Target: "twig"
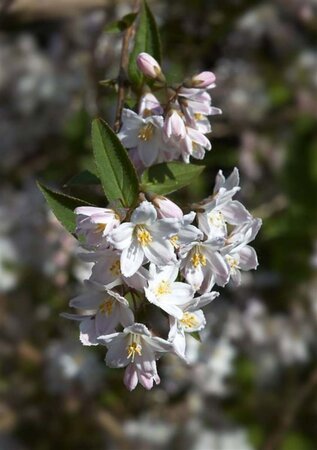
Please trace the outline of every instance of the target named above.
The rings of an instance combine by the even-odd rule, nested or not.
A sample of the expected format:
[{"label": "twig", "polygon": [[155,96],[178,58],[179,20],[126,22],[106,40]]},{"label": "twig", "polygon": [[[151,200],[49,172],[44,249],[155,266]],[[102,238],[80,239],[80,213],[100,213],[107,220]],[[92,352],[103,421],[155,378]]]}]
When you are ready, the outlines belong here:
[{"label": "twig", "polygon": [[[133,22],[130,27],[126,29],[123,38],[121,54],[120,61],[120,68],[118,78],[118,86],[119,84],[116,111],[114,129],[117,133],[119,131],[121,124],[121,116],[124,103],[125,95],[125,91],[127,78],[126,74],[129,60],[129,46],[131,38],[133,37],[135,26]],[[139,0],[134,0],[132,11],[134,12],[138,11],[139,7]]]},{"label": "twig", "polygon": [[306,383],[291,402],[286,406],[285,413],[282,417],[280,422],[277,428],[267,440],[263,445],[262,450],[277,450],[279,449],[285,435],[292,424],[301,407],[304,402],[314,389],[317,385],[317,367],[312,372]]}]

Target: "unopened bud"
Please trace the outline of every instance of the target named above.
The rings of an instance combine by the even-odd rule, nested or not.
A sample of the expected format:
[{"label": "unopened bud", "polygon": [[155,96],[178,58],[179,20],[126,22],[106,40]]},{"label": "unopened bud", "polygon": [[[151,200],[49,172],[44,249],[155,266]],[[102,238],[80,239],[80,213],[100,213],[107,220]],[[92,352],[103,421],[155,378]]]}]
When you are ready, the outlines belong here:
[{"label": "unopened bud", "polygon": [[152,201],[157,211],[158,218],[162,219],[165,218],[175,218],[181,220],[183,219],[183,213],[179,206],[167,198],[163,196],[156,196]]},{"label": "unopened bud", "polygon": [[202,88],[210,88],[215,83],[216,77],[213,72],[208,71],[204,71],[198,74],[193,77],[192,78],[192,85],[193,87]]},{"label": "unopened bud", "polygon": [[164,80],[164,76],[162,72],[161,68],[157,61],[150,55],[147,53],[143,52],[138,55],[137,59],[137,63],[138,67],[143,74],[150,78],[161,80],[161,81]]}]

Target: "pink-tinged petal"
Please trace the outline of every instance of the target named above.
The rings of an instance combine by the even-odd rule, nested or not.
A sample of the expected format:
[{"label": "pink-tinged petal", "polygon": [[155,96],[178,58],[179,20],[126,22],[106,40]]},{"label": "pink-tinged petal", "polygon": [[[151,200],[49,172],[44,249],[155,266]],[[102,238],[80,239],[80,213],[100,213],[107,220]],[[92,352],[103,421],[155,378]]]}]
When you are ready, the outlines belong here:
[{"label": "pink-tinged petal", "polygon": [[180,115],[176,110],[171,110],[173,111],[169,112],[166,118],[164,125],[164,129],[165,133],[168,138],[174,138],[177,142],[181,139],[185,138],[187,131],[186,133],[186,128],[185,123],[181,116]]},{"label": "pink-tinged petal", "polygon": [[124,375],[124,383],[128,390],[131,391],[135,389],[138,383],[138,378],[137,371],[134,364],[132,363],[131,363],[126,367]]},{"label": "pink-tinged petal", "polygon": [[143,74],[150,78],[157,79],[155,78],[160,78],[162,75],[162,71],[160,66],[158,62],[150,55],[147,53],[143,52],[138,55],[137,59],[137,63],[138,67]]},{"label": "pink-tinged petal", "polygon": [[121,323],[123,327],[127,327],[133,324],[134,320],[134,315],[131,309],[127,308],[129,307],[119,306],[120,310],[119,316],[120,320],[120,324]]},{"label": "pink-tinged petal", "polygon": [[143,262],[144,254],[140,244],[134,239],[129,247],[123,250],[120,260],[122,274],[126,277],[130,277],[139,269]]},{"label": "pink-tinged petal", "polygon": [[199,308],[199,309],[205,306],[211,302],[216,298],[219,296],[219,292],[215,291],[212,292],[203,294],[199,297],[195,298],[196,302],[193,307],[194,308],[188,308],[188,312],[189,311]]},{"label": "pink-tinged petal", "polygon": [[80,324],[80,340],[83,345],[88,346],[97,345],[101,342],[98,342],[97,337],[98,337],[96,332],[95,321],[93,317],[83,320]]},{"label": "pink-tinged petal", "polygon": [[155,163],[158,157],[159,151],[159,146],[157,140],[152,139],[154,140],[146,141],[140,140],[138,144],[138,148],[139,156],[142,162],[145,167],[149,167]]},{"label": "pink-tinged petal", "polygon": [[133,275],[130,277],[124,277],[124,280],[127,285],[132,288],[137,290],[142,291],[147,284],[148,278],[148,272],[146,268],[140,267],[138,271]]},{"label": "pink-tinged petal", "polygon": [[88,292],[86,293],[78,296],[70,300],[70,301],[69,305],[74,308],[80,309],[91,310],[97,309],[105,295],[104,293],[100,292]]},{"label": "pink-tinged petal", "polygon": [[203,282],[204,276],[202,269],[200,265],[199,266],[195,268],[191,263],[187,263],[187,264],[184,271],[184,275],[186,280],[193,288],[193,289],[198,290]]},{"label": "pink-tinged petal", "polygon": [[142,96],[139,105],[139,112],[142,116],[146,117],[150,114],[151,115],[159,115],[163,114],[164,111],[160,103],[156,97],[151,93],[146,93],[146,94]]},{"label": "pink-tinged petal", "polygon": [[119,336],[111,342],[105,360],[107,365],[112,368],[119,368],[124,367],[128,365],[130,361],[128,357],[127,344],[127,338],[124,334],[121,336]]},{"label": "pink-tinged petal", "polygon": [[239,262],[239,266],[242,270],[246,271],[254,269],[256,269],[258,265],[258,260],[257,255],[255,251],[251,246],[247,245],[238,251],[240,259]]},{"label": "pink-tinged petal", "polygon": [[221,206],[221,211],[225,218],[225,220],[229,223],[233,225],[239,225],[251,219],[251,215],[247,210],[240,202],[236,201],[231,201]]},{"label": "pink-tinged petal", "polygon": [[170,342],[169,342],[164,339],[157,337],[153,337],[150,339],[146,339],[148,344],[152,349],[153,351],[158,352],[171,352],[173,349],[173,347]]},{"label": "pink-tinged petal", "polygon": [[186,339],[185,334],[183,328],[179,327],[176,326],[176,332],[173,338],[172,343],[175,353],[184,360],[186,361],[186,357],[185,353],[186,349]]},{"label": "pink-tinged petal", "polygon": [[169,238],[177,233],[180,228],[181,224],[179,220],[175,218],[165,218],[163,219],[157,220],[154,224],[149,227],[149,229],[153,235],[154,236],[159,239],[160,238],[165,238],[163,239]]},{"label": "pink-tinged petal", "polygon": [[124,223],[119,226],[112,231],[109,236],[108,239],[111,245],[113,245],[116,249],[121,250],[128,248],[132,241],[132,237],[134,229],[134,225],[128,222],[129,223]]},{"label": "pink-tinged petal", "polygon": [[209,71],[204,71],[192,77],[192,80],[194,87],[203,88],[207,88],[215,83],[216,77],[214,73]]},{"label": "pink-tinged petal", "polygon": [[212,149],[211,148],[211,144],[209,140],[201,133],[199,131],[189,127],[187,127],[187,132],[191,140],[200,145],[208,150]]},{"label": "pink-tinged petal", "polygon": [[228,282],[230,274],[229,273],[229,269],[223,257],[217,252],[211,252],[207,251],[206,254],[208,261],[209,261],[211,270],[216,282],[219,286],[223,286]]},{"label": "pink-tinged petal", "polygon": [[118,309],[120,309],[114,305],[113,306],[112,312],[108,315],[107,314],[100,311],[97,312],[95,318],[95,324],[97,337],[104,335],[110,334],[115,332],[115,329],[119,323],[119,313]]},{"label": "pink-tinged petal", "polygon": [[154,207],[151,203],[147,201],[143,201],[133,212],[131,216],[131,222],[135,224],[150,224],[154,222],[157,218],[157,213]]},{"label": "pink-tinged petal", "polygon": [[161,239],[159,240],[157,239],[152,241],[149,245],[143,247],[144,253],[148,260],[158,266],[162,266],[171,264],[176,261],[174,253],[174,249],[172,245],[169,241]]},{"label": "pink-tinged petal", "polygon": [[154,382],[152,375],[148,375],[142,372],[139,372],[138,375],[140,384],[146,389],[148,390],[152,389],[153,385],[153,380]]},{"label": "pink-tinged petal", "polygon": [[232,271],[231,270],[230,279],[231,283],[235,286],[239,286],[241,283],[241,274],[240,270],[236,269]]},{"label": "pink-tinged petal", "polygon": [[167,198],[163,196],[156,196],[152,201],[157,210],[158,217],[159,219],[168,218],[175,218],[180,220],[183,219],[183,213],[181,209],[178,205]]}]

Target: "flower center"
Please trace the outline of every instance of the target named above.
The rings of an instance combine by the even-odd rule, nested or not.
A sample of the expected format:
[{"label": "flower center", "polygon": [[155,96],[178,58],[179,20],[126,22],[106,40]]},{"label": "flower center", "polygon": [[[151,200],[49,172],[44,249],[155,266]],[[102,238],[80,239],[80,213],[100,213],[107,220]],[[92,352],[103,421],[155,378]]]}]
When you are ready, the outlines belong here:
[{"label": "flower center", "polygon": [[171,288],[170,283],[164,280],[162,280],[158,285],[156,289],[156,294],[159,298],[160,297],[164,295],[173,293]]},{"label": "flower center", "polygon": [[225,223],[224,217],[221,211],[214,211],[209,214],[208,217],[210,223],[217,228],[218,228],[222,227]]},{"label": "flower center", "polygon": [[136,355],[141,356],[142,354],[142,347],[138,341],[139,341],[138,337],[136,336],[132,336],[130,342],[130,343],[127,347],[127,357],[132,359],[131,360],[133,363],[135,358]]},{"label": "flower center", "polygon": [[138,226],[137,229],[137,234],[136,232],[138,242],[143,246],[145,246],[149,245],[152,241],[152,237],[150,233],[142,226]]},{"label": "flower center", "polygon": [[239,269],[239,262],[238,258],[233,257],[229,255],[226,255],[225,257],[228,264],[230,268],[230,273],[235,272],[235,270]]},{"label": "flower center", "polygon": [[202,254],[200,250],[196,249],[195,252],[191,258],[191,262],[195,269],[201,265],[204,266],[206,266],[207,262],[205,255]]},{"label": "flower center", "polygon": [[110,269],[109,269],[112,275],[119,276],[121,273],[120,266],[120,262],[121,261],[117,260],[111,265]]},{"label": "flower center", "polygon": [[183,324],[182,325],[189,328],[196,327],[199,323],[197,319],[193,313],[185,312],[183,315],[182,319],[179,321]]},{"label": "flower center", "polygon": [[145,125],[141,127],[139,131],[138,136],[139,139],[144,141],[148,141],[152,139],[154,132],[154,125],[150,122]]},{"label": "flower center", "polygon": [[203,114],[199,113],[195,113],[194,116],[195,120],[203,120],[204,118]]},{"label": "flower center", "polygon": [[99,306],[99,311],[102,313],[107,315],[108,316],[112,313],[113,307],[113,300],[107,299]]},{"label": "flower center", "polygon": [[170,240],[170,241],[175,249],[178,249],[180,247],[179,242],[179,236],[177,235],[175,235],[171,237]]},{"label": "flower center", "polygon": [[106,228],[107,227],[107,223],[98,223],[97,225],[96,223],[95,232],[98,233],[103,233],[103,232]]}]

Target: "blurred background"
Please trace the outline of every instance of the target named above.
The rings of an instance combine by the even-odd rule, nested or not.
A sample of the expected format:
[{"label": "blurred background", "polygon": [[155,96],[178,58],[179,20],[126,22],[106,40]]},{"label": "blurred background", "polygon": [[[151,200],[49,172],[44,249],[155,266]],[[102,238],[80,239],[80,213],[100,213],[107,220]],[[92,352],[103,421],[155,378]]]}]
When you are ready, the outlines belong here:
[{"label": "blurred background", "polygon": [[255,215],[263,218],[264,225],[255,243],[260,262],[259,270],[244,274],[242,286],[221,291],[221,297],[207,308],[208,323],[202,345],[190,337],[188,345],[192,365],[186,366],[177,358],[166,356],[160,361],[161,385],[147,393],[140,387],[130,394],[124,388],[120,371],[108,369],[103,362],[104,348],[84,348],[79,342],[77,325],[60,317],[90,269],[76,259],[77,242],[63,230],[49,211],[35,183],[36,178],[60,187],[74,174],[92,165],[90,142],[90,122],[97,114],[114,123],[115,93],[99,84],[99,80],[117,76],[122,35],[104,32],[107,24],[131,11],[129,0],[1,0],[0,5],[0,155],[0,446],[0,450],[122,450],[161,450],[170,449],[205,450],[316,450],[317,446],[317,274],[317,4],[315,0],[154,0],[149,2],[161,29],[165,70],[175,81],[203,70],[213,70],[217,76],[217,87],[212,91],[213,103],[224,111],[222,116],[213,118],[212,150],[206,157],[208,169],[190,188],[182,192],[182,201],[197,201],[211,193],[215,175],[221,167],[227,176],[235,165],[240,169],[242,184],[240,198]]}]

